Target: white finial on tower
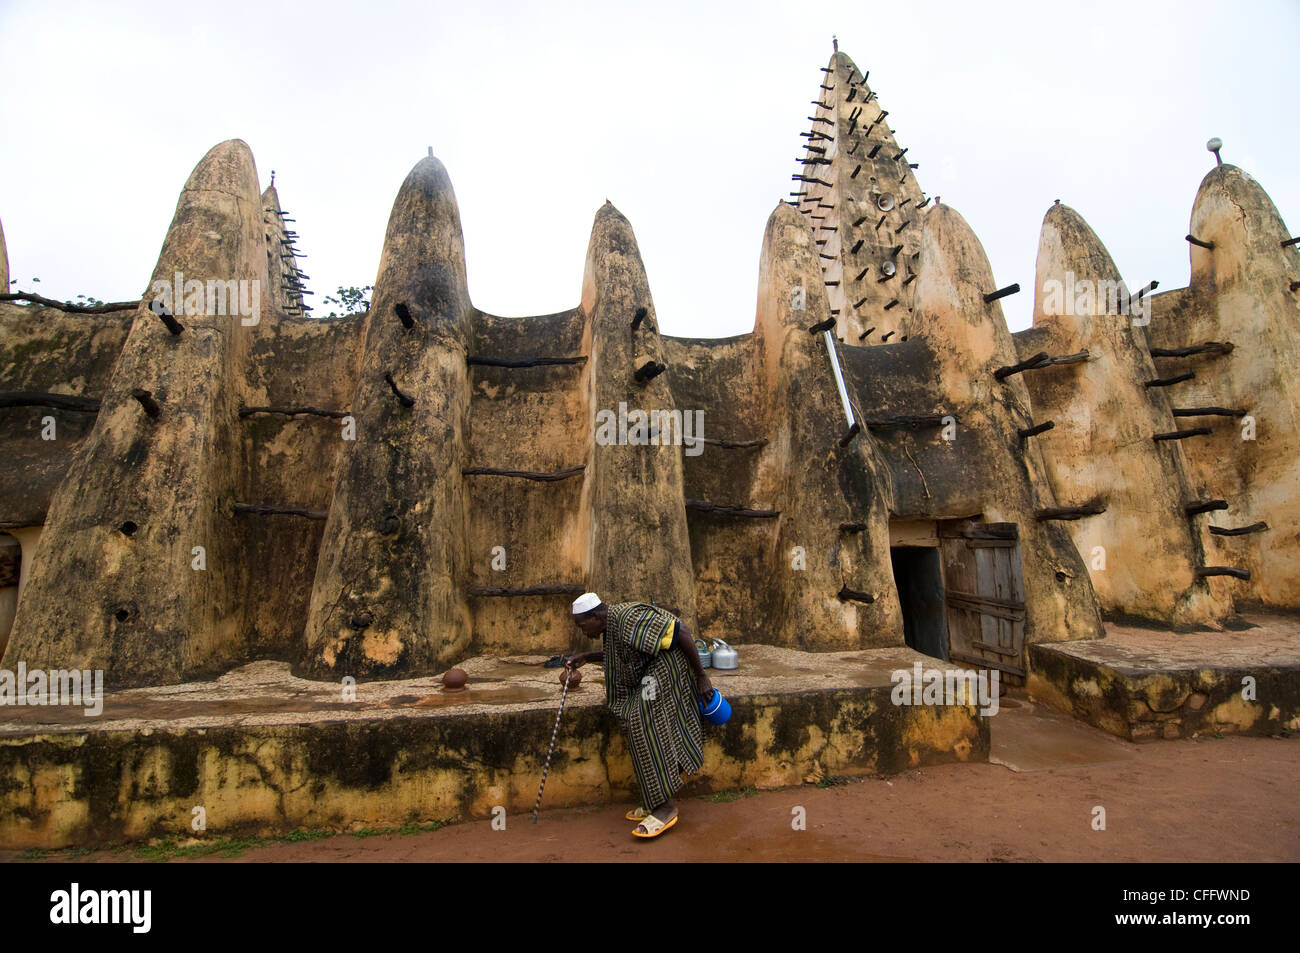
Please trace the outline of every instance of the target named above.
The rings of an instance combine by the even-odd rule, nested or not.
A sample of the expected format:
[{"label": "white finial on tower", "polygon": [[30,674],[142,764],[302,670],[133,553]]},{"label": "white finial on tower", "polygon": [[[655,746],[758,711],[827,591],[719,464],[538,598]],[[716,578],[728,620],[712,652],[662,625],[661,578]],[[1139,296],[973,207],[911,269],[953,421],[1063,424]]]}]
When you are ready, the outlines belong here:
[{"label": "white finial on tower", "polygon": [[1222,165],[1222,161],[1219,153],[1223,144],[1221,138],[1213,137],[1207,143],[1206,148],[1214,154],[1218,165]]},{"label": "white finial on tower", "polygon": [[838,52],[838,41],[837,36],[833,35],[833,52]]}]

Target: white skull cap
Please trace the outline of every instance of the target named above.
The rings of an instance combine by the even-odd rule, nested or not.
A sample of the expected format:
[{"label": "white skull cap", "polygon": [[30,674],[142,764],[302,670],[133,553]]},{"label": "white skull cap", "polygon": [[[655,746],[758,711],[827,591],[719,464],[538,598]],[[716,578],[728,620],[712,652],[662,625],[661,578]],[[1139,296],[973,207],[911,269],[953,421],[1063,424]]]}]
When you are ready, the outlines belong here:
[{"label": "white skull cap", "polygon": [[587,592],[575,599],[572,605],[572,614],[577,615],[591,611],[601,604],[601,598],[596,594],[591,592]]}]

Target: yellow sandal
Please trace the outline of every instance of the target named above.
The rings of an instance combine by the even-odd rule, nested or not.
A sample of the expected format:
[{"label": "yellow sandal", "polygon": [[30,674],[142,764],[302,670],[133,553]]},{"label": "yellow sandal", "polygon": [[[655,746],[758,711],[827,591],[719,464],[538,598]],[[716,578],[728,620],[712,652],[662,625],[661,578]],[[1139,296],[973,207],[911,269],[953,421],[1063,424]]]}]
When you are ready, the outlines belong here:
[{"label": "yellow sandal", "polygon": [[634,829],[632,833],[636,837],[646,839],[657,837],[675,825],[680,815],[675,815],[665,823],[651,814],[646,817],[640,824],[646,828],[646,833],[641,833]]}]

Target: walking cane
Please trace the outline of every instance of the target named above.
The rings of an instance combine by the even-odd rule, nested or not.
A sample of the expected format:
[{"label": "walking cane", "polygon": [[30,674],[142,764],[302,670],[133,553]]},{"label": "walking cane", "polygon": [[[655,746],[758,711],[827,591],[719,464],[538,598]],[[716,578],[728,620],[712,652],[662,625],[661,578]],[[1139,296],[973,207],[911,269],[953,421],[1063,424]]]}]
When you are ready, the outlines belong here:
[{"label": "walking cane", "polygon": [[531,823],[536,824],[538,820],[538,814],[549,770],[549,766],[558,735],[558,729],[563,712],[567,695],[571,673],[566,671],[563,686],[561,704],[555,721],[537,797],[530,819]]}]

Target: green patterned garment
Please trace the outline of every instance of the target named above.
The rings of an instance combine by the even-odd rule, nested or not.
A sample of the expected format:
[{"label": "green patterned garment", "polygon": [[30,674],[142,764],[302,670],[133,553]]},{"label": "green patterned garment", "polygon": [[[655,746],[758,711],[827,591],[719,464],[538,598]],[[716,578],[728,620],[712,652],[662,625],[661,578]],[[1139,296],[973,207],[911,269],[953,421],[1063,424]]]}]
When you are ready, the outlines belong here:
[{"label": "green patterned garment", "polygon": [[649,811],[671,798],[681,785],[680,773],[693,774],[702,767],[703,734],[694,672],[678,648],[660,649],[660,642],[673,628],[676,618],[663,609],[640,603],[627,603],[609,606],[604,640],[606,701],[624,728],[645,808]]}]

